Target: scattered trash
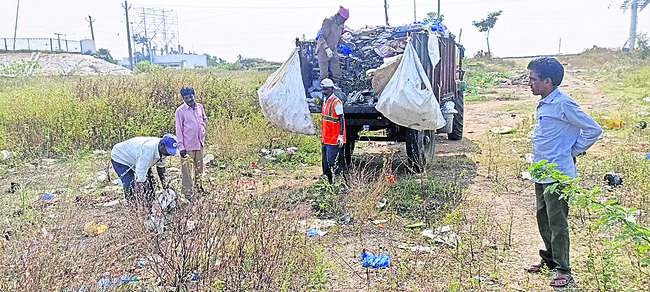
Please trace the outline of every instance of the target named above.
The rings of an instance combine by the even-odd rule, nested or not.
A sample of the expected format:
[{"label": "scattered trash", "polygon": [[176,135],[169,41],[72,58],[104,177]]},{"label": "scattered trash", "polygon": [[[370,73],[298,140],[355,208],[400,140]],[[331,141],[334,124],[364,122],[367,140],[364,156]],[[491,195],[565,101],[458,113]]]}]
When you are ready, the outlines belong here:
[{"label": "scattered trash", "polygon": [[120,180],[122,179],[117,178],[111,181],[111,183],[113,183],[115,185],[121,185],[124,183]]},{"label": "scattered trash", "polygon": [[516,133],[517,130],[514,128],[506,126],[502,126],[498,127],[495,127],[489,130],[490,132],[498,134],[505,134]]},{"label": "scattered trash", "polygon": [[45,192],[43,196],[44,199],[47,200],[51,199],[52,197],[52,195],[50,193],[46,192]]},{"label": "scattered trash", "polygon": [[489,239],[485,238],[482,241],[482,245],[489,248],[494,249],[498,248],[497,247],[496,244],[492,243]]},{"label": "scattered trash", "polygon": [[437,228],[435,232],[431,229],[423,230],[422,235],[431,239],[435,241],[434,242],[448,245],[450,247],[455,248],[457,243],[462,239],[455,232],[451,231],[451,226],[447,225],[442,227]]},{"label": "scattered trash", "polygon": [[16,173],[16,169],[15,168],[11,168],[7,170],[7,172],[12,173]]},{"label": "scattered trash", "polygon": [[309,237],[316,236],[314,235],[322,236],[326,235],[328,233],[327,231],[323,231],[319,229],[311,228],[310,228],[306,230],[306,235]]},{"label": "scattered trash", "polygon": [[[622,82],[617,82],[617,85],[622,86],[625,84]],[[646,98],[648,98],[647,96]],[[645,98],[644,99],[645,101]]]},{"label": "scattered trash", "polygon": [[638,112],[637,114],[642,116],[646,116],[650,115],[650,112],[640,111],[642,112]]},{"label": "scattered trash", "polygon": [[617,186],[622,184],[623,179],[618,175],[612,172],[607,172],[604,177],[604,180],[608,182],[606,183],[610,186]]},{"label": "scattered trash", "polygon": [[616,119],[609,119],[605,121],[604,125],[610,129],[622,128],[624,125],[625,124],[624,121]]},{"label": "scattered trash", "polygon": [[104,272],[98,282],[98,287],[100,291],[104,291],[104,290],[108,289],[111,284],[111,277],[110,279],[111,273],[107,271],[108,272]]},{"label": "scattered trash", "polygon": [[646,153],[646,159],[650,159],[650,153]]},{"label": "scattered trash", "polygon": [[280,141],[281,139],[281,137],[278,137],[274,138],[270,138],[270,141]]},{"label": "scattered trash", "polygon": [[108,229],[106,225],[102,225],[98,226],[96,221],[94,220],[93,220],[85,224],[84,229],[84,230],[88,235],[95,236],[104,232]]},{"label": "scattered trash", "polygon": [[386,198],[382,198],[382,200],[378,202],[377,203],[376,207],[379,209],[383,209],[386,205],[388,201],[387,200]]},{"label": "scattered trash", "polygon": [[410,249],[411,251],[418,252],[418,251],[421,252],[433,253],[435,249],[435,247],[427,246],[422,246],[418,245],[416,246],[412,246],[404,244],[400,245],[399,244],[398,248],[403,249]]},{"label": "scattered trash", "polygon": [[521,174],[521,178],[525,180],[530,180],[532,181],[533,179],[531,174],[529,173],[531,172],[523,171]]},{"label": "scattered trash", "polygon": [[108,179],[108,175],[107,172],[102,170],[97,172],[96,171],[95,178],[98,182],[100,182],[104,181]]},{"label": "scattered trash", "polygon": [[15,193],[20,188],[20,184],[15,182],[11,182],[10,185],[9,193]]},{"label": "scattered trash", "polygon": [[264,148],[263,148],[259,151],[264,155],[269,155],[271,153],[268,149]]},{"label": "scattered trash", "polygon": [[144,267],[148,264],[148,259],[143,257],[144,258],[138,258],[140,259],[136,260],[135,265],[136,268],[140,269]]},{"label": "scattered trash", "polygon": [[119,278],[120,283],[130,282],[137,281],[137,277],[136,276],[132,276],[127,274],[123,275]]},{"label": "scattered trash", "polygon": [[422,222],[415,222],[417,223],[410,224],[405,226],[405,228],[410,229],[412,229],[424,227],[424,223]]},{"label": "scattered trash", "polygon": [[528,154],[524,154],[524,156],[523,156],[527,163],[532,164],[533,162],[533,154],[531,153],[526,153]]},{"label": "scattered trash", "polygon": [[362,261],[362,266],[367,267],[373,267],[375,268],[388,266],[391,262],[391,258],[390,255],[386,254],[377,255],[373,252],[370,250],[364,248],[360,256]]},{"label": "scattered trash", "polygon": [[150,230],[154,232],[160,233],[164,232],[165,228],[165,224],[164,219],[161,219],[153,215],[150,215],[148,219],[144,222],[145,227]]},{"label": "scattered trash", "polygon": [[176,192],[172,189],[170,188],[166,190],[162,190],[161,194],[158,197],[155,202],[162,210],[171,209],[172,209],[176,207]]},{"label": "scattered trash", "polygon": [[286,149],[286,152],[289,153],[294,153],[299,149],[296,147],[290,147]]},{"label": "scattered trash", "polygon": [[475,131],[474,130],[470,130],[466,133],[475,133]]},{"label": "scattered trash", "polygon": [[350,223],[351,219],[351,214],[347,213],[348,214],[345,214],[339,218],[339,221],[343,223],[343,224],[347,224]]},{"label": "scattered trash", "polygon": [[647,126],[647,122],[643,121],[639,121],[636,126],[636,128],[643,129],[645,129]]},{"label": "scattered trash", "polygon": [[180,173],[181,171],[181,169],[174,167],[166,167],[166,171],[170,172],[171,173]]},{"label": "scattered trash", "polygon": [[107,154],[107,151],[98,149],[99,150],[94,150],[93,152],[93,156],[94,155],[100,156],[98,155],[103,155]]},{"label": "scattered trash", "polygon": [[383,223],[387,222],[387,220],[375,220],[373,221],[371,222],[379,227],[382,228],[383,228]]},{"label": "scattered trash", "polygon": [[225,163],[220,166],[220,168],[223,169],[221,170],[226,169],[227,165],[227,163],[226,165]]},{"label": "scattered trash", "polygon": [[211,161],[215,159],[215,156],[212,154],[206,154],[203,159],[203,163],[204,165],[208,165]]},{"label": "scattered trash", "polygon": [[247,190],[256,190],[256,187],[254,186],[251,186],[247,187]]},{"label": "scattered trash", "polygon": [[386,180],[390,181],[392,183],[396,183],[396,182],[395,178],[393,174],[389,174],[385,176]]},{"label": "scattered trash", "polygon": [[258,165],[254,162],[251,162],[250,164],[252,168],[253,166],[253,168],[257,166]]},{"label": "scattered trash", "polygon": [[4,150],[0,151],[0,152],[2,159],[2,160],[6,160],[10,158],[11,158],[12,154],[12,152],[7,150]]},{"label": "scattered trash", "polygon": [[336,226],[336,221],[334,220],[329,219],[325,220],[317,219],[311,219],[307,220],[303,220],[298,222],[302,225],[304,225],[308,227],[308,228],[319,229],[323,229],[331,227]]},{"label": "scattered trash", "polygon": [[645,97],[644,96],[643,101],[650,102],[650,97]]},{"label": "scattered trash", "polygon": [[198,280],[199,276],[197,273],[193,273],[191,277],[191,280]]}]

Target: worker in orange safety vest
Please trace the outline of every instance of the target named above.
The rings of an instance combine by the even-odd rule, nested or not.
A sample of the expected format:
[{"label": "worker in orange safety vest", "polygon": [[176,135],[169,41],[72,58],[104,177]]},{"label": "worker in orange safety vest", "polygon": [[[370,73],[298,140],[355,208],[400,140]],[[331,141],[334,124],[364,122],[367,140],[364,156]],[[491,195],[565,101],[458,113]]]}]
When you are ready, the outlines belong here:
[{"label": "worker in orange safety vest", "polygon": [[332,169],[335,168],[334,174],[338,175],[345,170],[345,164],[343,160],[344,155],[342,149],[346,141],[345,124],[343,108],[343,104],[339,98],[334,94],[334,82],[330,79],[326,78],[321,83],[323,98],[321,121],[322,162],[323,174],[327,176],[329,183],[333,184],[333,174]]}]

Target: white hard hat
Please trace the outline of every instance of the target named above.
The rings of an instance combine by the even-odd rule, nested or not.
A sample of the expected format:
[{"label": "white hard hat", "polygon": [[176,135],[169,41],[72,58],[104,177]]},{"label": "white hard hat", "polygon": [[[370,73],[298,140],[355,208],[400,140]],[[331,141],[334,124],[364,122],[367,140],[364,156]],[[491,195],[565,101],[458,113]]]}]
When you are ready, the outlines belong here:
[{"label": "white hard hat", "polygon": [[321,80],[321,87],[334,87],[334,84],[332,80],[328,78]]}]

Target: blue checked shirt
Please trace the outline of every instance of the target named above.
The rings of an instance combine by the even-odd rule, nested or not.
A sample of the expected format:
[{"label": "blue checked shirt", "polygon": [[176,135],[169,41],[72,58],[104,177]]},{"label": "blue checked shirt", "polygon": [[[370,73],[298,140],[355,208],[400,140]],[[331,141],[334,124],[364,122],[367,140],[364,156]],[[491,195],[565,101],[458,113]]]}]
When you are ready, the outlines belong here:
[{"label": "blue checked shirt", "polygon": [[[585,151],[595,143],[602,132],[601,127],[587,114],[581,110],[574,100],[560,90],[556,88],[550,95],[537,101],[536,121],[532,139],[533,161],[547,160],[551,163],[557,164],[557,169],[575,178],[577,174],[573,158]],[[554,181],[548,179],[537,183],[549,183]]]}]

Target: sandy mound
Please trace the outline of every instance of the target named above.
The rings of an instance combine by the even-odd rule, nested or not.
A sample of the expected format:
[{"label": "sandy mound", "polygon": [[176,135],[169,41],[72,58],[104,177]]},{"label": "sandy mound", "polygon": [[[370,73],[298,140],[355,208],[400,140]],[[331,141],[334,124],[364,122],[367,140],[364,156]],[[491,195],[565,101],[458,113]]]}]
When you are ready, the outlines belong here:
[{"label": "sandy mound", "polygon": [[58,54],[36,53],[4,53],[0,55],[0,66],[8,66],[15,62],[21,63],[26,61],[33,60],[38,62],[39,68],[34,70],[34,74],[39,75],[131,75],[131,70],[108,62],[102,59],[87,55],[63,53]]}]

